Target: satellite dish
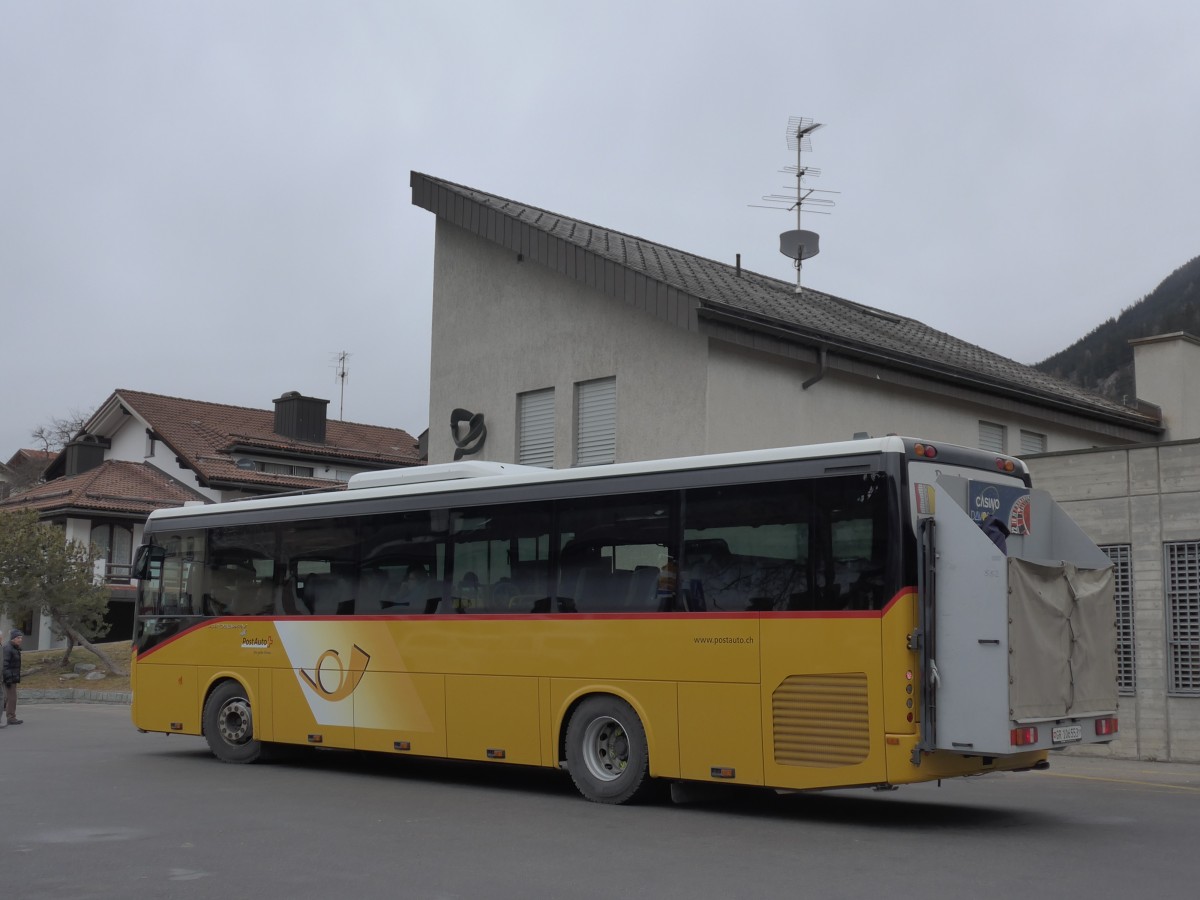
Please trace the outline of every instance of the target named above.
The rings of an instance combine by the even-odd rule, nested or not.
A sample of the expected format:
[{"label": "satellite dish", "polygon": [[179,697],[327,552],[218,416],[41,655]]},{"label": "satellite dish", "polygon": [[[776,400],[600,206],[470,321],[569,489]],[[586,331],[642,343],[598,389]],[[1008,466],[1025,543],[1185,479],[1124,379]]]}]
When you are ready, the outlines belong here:
[{"label": "satellite dish", "polygon": [[817,255],[819,251],[819,235],[815,232],[807,230],[792,230],[781,233],[780,238],[780,253],[794,260],[805,260]]},{"label": "satellite dish", "polygon": [[255,463],[252,459],[246,458],[238,458],[235,463],[236,467],[241,470],[252,471],[256,468]]}]

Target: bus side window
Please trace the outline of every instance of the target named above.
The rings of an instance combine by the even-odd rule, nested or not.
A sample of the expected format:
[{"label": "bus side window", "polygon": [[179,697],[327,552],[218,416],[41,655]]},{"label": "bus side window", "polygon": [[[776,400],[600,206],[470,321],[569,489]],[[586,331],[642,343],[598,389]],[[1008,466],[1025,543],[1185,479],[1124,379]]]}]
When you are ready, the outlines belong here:
[{"label": "bus side window", "polygon": [[889,562],[893,554],[889,547],[900,539],[890,536],[888,512],[889,506],[886,477],[878,473],[831,479],[821,485],[817,505],[822,521],[822,561],[818,568],[822,578],[826,608],[853,610],[881,610],[899,588],[889,581]]},{"label": "bus side window", "polygon": [[779,483],[739,485],[688,490],[686,498],[681,586],[688,610],[731,611],[777,611],[813,609],[813,600],[810,588],[811,489],[807,483],[798,481],[781,490]]}]

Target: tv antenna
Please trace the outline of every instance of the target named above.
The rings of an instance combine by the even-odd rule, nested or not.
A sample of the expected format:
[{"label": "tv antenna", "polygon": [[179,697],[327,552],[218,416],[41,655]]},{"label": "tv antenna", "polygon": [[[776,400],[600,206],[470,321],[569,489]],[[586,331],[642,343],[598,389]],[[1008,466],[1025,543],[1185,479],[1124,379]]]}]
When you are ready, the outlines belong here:
[{"label": "tv antenna", "polygon": [[788,148],[796,151],[796,164],[783,167],[780,172],[796,175],[795,187],[785,185],[786,194],[769,194],[762,197],[764,204],[749,204],[757,208],[780,209],[796,212],[796,228],[780,234],[780,252],[792,259],[796,274],[796,293],[801,293],[801,277],[803,261],[819,253],[819,236],[816,232],[802,229],[802,212],[807,211],[828,216],[836,203],[833,199],[816,195],[825,194],[836,194],[841,192],[806,187],[804,181],[805,177],[820,177],[820,169],[804,165],[803,153],[811,150],[811,134],[823,126],[809,118],[793,116],[788,119],[786,134]]},{"label": "tv antenna", "polygon": [[339,385],[339,421],[344,421],[344,393],[346,381],[348,377],[348,370],[347,365],[350,354],[344,350],[335,355],[336,365],[336,375]]}]

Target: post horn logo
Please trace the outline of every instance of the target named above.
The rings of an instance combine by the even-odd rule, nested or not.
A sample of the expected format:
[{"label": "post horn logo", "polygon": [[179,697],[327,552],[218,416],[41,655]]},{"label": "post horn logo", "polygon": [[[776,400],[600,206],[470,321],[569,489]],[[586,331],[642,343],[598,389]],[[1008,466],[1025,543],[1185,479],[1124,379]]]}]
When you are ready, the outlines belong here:
[{"label": "post horn logo", "polygon": [[[349,696],[357,687],[366,671],[371,656],[358,645],[353,645],[348,668],[344,665],[337,650],[329,649],[323,652],[318,659],[311,675],[306,670],[300,669],[300,675],[320,698],[333,702],[339,701]],[[326,667],[327,661],[332,661],[332,665]],[[334,683],[327,685],[327,680]]]}]

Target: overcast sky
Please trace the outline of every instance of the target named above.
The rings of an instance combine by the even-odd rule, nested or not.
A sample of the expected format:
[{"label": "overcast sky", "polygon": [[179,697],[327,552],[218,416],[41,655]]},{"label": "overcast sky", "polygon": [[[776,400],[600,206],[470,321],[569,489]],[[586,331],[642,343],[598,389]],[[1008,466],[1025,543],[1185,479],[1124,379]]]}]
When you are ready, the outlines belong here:
[{"label": "overcast sky", "polygon": [[427,173],[702,255],[791,280],[776,235],[795,225],[789,214],[749,206],[789,184],[785,127],[790,114],[823,122],[804,161],[823,173],[808,186],[839,191],[835,213],[804,221],[821,235],[821,254],[804,266],[805,285],[920,320],[1024,363],[1047,357],[1136,301],[1200,251],[1200,53],[1200,5],[1193,2],[849,0],[564,2],[297,0],[220,2],[0,0],[0,461],[31,442],[30,431],[53,418],[92,410],[119,387],[261,408],[289,389],[339,402],[336,355],[349,352],[343,418],[420,432],[426,427],[434,219],[410,203],[409,170]]}]

